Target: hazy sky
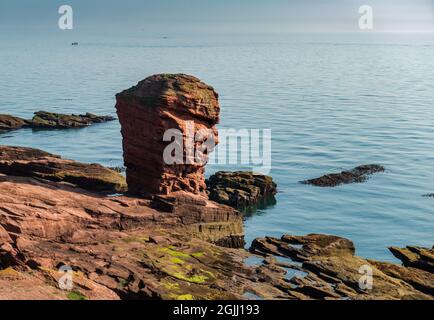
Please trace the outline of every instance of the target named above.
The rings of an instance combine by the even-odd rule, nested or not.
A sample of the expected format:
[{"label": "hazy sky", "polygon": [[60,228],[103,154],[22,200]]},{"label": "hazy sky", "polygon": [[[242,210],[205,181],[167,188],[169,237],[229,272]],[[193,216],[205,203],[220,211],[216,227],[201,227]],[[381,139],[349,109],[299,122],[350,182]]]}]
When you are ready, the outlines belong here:
[{"label": "hazy sky", "polygon": [[11,29],[34,31],[57,29],[58,11],[59,5],[66,4],[73,6],[75,31],[92,32],[142,32],[163,34],[178,33],[205,32],[222,33],[233,32],[237,33],[252,32],[358,32],[359,6],[367,4],[374,8],[374,31],[401,32],[434,31],[434,0],[261,0],[62,0],[0,0],[0,31],[6,32]]}]

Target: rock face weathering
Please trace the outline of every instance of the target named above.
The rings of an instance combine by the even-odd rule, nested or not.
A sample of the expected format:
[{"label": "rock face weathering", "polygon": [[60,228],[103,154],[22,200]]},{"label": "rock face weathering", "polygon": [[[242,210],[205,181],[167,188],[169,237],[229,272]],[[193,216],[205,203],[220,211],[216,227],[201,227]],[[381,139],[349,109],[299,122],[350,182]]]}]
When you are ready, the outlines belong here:
[{"label": "rock face weathering", "polygon": [[[219,111],[218,94],[209,86],[192,76],[180,74],[170,75],[164,74],[148,77],[135,86],[116,95],[117,102],[116,106],[122,129],[124,156],[129,194],[152,199],[151,206],[161,212],[176,214],[186,224],[191,226],[196,236],[224,247],[242,247],[244,243],[242,215],[230,207],[210,201],[207,196],[204,172],[207,157],[212,148],[199,161],[191,151],[201,147],[203,140],[195,139],[196,133],[205,132],[215,145],[218,138],[216,126],[219,120]],[[182,155],[175,163],[168,162],[164,151],[174,142]],[[165,141],[165,132],[178,132],[179,141]]]},{"label": "rock face weathering", "polygon": [[[135,86],[118,94],[116,108],[122,127],[123,145],[127,179],[130,193],[143,196],[158,194],[167,194],[178,191],[184,191],[196,194],[205,194],[206,190],[204,174],[204,166],[206,161],[200,162],[192,161],[193,154],[184,154],[182,163],[168,164],[163,157],[165,148],[171,143],[162,141],[166,130],[177,130],[183,134],[183,144],[180,148],[185,151],[187,146],[197,149],[200,143],[193,141],[189,137],[189,129],[193,129],[195,134],[201,130],[209,130],[217,144],[217,132],[216,125],[219,121],[219,114],[220,110],[218,96],[214,89],[193,76],[181,74],[162,74],[149,77],[139,83]],[[189,125],[194,123],[194,128],[189,128]]]}]

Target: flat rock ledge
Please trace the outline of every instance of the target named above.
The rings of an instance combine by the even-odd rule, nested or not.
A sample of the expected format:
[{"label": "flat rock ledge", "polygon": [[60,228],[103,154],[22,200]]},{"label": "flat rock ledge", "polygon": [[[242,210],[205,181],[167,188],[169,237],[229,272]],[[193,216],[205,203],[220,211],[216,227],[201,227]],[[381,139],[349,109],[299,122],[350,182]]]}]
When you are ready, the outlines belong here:
[{"label": "flat rock ledge", "polygon": [[0,145],[0,173],[8,175],[21,176],[66,183],[91,191],[109,193],[122,193],[127,191],[127,187],[125,177],[115,171],[98,164],[87,164],[69,160],[63,159],[59,156],[40,150],[32,148],[5,146]]},{"label": "flat rock ledge", "polygon": [[58,129],[81,128],[89,126],[93,124],[111,121],[115,120],[115,118],[110,116],[100,116],[89,113],[82,115],[70,115],[54,113],[43,111],[35,112],[34,117],[30,120],[28,120],[9,115],[0,114],[0,133],[24,128],[43,129]]},{"label": "flat rock ledge", "polygon": [[367,181],[368,177],[373,174],[383,172],[386,170],[383,166],[374,164],[369,165],[362,165],[348,171],[343,171],[340,173],[334,173],[325,175],[318,178],[302,181],[299,183],[305,184],[312,185],[320,187],[335,187],[344,184],[357,183],[361,183]]},{"label": "flat rock ledge", "polygon": [[264,207],[271,204],[275,204],[275,196],[277,192],[277,186],[273,181],[272,177],[260,174],[256,174],[251,172],[225,172],[221,171],[216,173],[206,180],[207,189],[210,199],[216,202],[227,205],[240,210],[244,210],[253,209],[257,207]]}]

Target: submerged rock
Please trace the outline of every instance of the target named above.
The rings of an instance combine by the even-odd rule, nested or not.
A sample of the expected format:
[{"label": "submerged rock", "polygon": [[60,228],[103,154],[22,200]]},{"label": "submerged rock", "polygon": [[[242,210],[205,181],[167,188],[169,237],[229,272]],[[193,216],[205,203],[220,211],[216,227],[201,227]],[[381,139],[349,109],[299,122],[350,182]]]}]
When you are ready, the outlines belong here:
[{"label": "submerged rock", "polygon": [[[202,143],[194,140],[194,135],[200,131],[206,131],[211,133],[213,139],[217,142],[217,130],[216,125],[219,121],[219,115],[220,111],[217,92],[211,87],[192,76],[181,74],[162,74],[149,77],[140,82],[135,86],[116,95],[116,107],[122,129],[124,157],[129,193],[137,195],[146,196],[158,194],[167,194],[178,191],[185,191],[206,196],[206,188],[204,174],[204,168],[207,161],[207,154],[203,154],[203,161],[197,162],[193,155],[188,153],[187,145],[196,151]],[[163,138],[168,129],[180,133],[179,148],[182,154],[176,163],[167,163],[164,159],[164,151],[171,142],[164,142]]]},{"label": "submerged rock", "polygon": [[334,187],[342,184],[357,183],[365,182],[368,178],[368,176],[375,173],[384,172],[385,168],[382,166],[374,164],[369,165],[365,165],[359,166],[349,171],[344,171],[340,173],[336,173],[328,174],[318,178],[309,180],[301,181],[302,184],[306,184],[321,187]]},{"label": "submerged rock", "polygon": [[259,174],[255,174],[251,172],[217,172],[206,181],[209,198],[214,201],[220,203],[242,210],[252,207],[270,204],[275,204],[275,199],[274,197],[277,192],[277,187],[272,178],[268,176]]},{"label": "submerged rock", "polygon": [[15,176],[22,176],[38,178],[58,182],[65,182],[73,184],[87,190],[113,193],[124,192],[127,190],[125,179],[122,175],[98,164],[86,164],[69,160],[62,159],[60,156],[48,153],[37,149],[20,147],[0,146],[0,173]]},{"label": "submerged rock", "polygon": [[115,118],[110,116],[99,116],[89,113],[82,115],[70,115],[60,114],[42,111],[38,111],[40,112],[36,112],[31,122],[31,127],[35,129],[57,129],[76,128],[80,128],[92,125],[92,124],[106,122],[115,120]]},{"label": "submerged rock", "polygon": [[15,130],[30,126],[30,121],[21,118],[8,115],[1,114],[0,117],[0,133],[7,131]]}]

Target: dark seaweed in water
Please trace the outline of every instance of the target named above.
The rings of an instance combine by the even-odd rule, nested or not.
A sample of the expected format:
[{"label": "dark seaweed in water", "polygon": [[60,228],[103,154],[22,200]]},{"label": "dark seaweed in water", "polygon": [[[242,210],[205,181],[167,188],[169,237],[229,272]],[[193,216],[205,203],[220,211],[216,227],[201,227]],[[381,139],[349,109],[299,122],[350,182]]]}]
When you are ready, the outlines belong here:
[{"label": "dark seaweed in water", "polygon": [[318,178],[302,181],[299,183],[305,184],[312,185],[320,187],[334,187],[342,184],[357,183],[365,182],[368,178],[368,176],[375,173],[384,172],[385,170],[384,166],[373,164],[368,165],[362,165],[355,168],[349,171],[344,171],[340,173],[336,173],[328,174]]}]

